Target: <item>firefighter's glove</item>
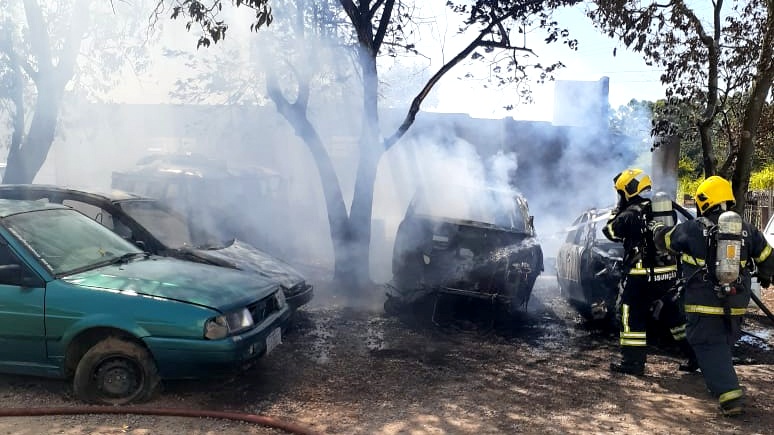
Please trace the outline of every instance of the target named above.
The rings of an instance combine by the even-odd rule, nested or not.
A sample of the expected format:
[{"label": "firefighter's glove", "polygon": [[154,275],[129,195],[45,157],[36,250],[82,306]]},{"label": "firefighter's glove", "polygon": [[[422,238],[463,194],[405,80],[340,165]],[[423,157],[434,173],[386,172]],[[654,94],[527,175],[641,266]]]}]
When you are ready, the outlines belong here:
[{"label": "firefighter's glove", "polygon": [[770,285],[771,287],[772,277],[759,276],[758,279],[759,285],[760,283],[761,288],[768,288]]},{"label": "firefighter's glove", "polygon": [[664,225],[662,222],[658,221],[648,221],[647,226],[648,230],[654,233],[659,228],[663,227]]},{"label": "firefighter's glove", "polygon": [[660,299],[658,299],[651,304],[650,309],[652,316],[655,320],[659,320],[660,314],[661,311],[664,305],[664,301]]}]

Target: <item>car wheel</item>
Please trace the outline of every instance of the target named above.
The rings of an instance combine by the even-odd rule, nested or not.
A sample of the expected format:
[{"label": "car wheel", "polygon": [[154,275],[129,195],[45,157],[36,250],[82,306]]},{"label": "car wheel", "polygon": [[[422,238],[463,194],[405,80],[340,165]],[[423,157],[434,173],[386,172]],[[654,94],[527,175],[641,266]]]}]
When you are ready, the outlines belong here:
[{"label": "car wheel", "polygon": [[156,365],[148,351],[139,344],[114,337],[109,337],[99,342],[86,352],[77,365],[73,381],[75,396],[86,402],[111,405],[119,405],[148,400],[157,390],[160,380]]}]

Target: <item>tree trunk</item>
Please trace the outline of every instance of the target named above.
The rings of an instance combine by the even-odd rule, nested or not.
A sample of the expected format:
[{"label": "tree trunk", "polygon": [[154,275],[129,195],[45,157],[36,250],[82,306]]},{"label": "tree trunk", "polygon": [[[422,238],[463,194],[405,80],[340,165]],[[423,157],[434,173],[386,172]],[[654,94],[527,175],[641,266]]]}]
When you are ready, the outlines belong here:
[{"label": "tree trunk", "polygon": [[374,188],[378,164],[384,150],[380,137],[378,109],[378,79],[375,53],[367,47],[361,45],[359,57],[363,80],[363,115],[361,133],[359,144],[359,157],[349,221],[348,259],[341,263],[337,260],[335,278],[340,282],[356,290],[370,284],[370,247]]},{"label": "tree trunk", "polygon": [[705,178],[709,177],[716,174],[716,163],[713,154],[711,131],[712,120],[710,118],[709,122],[700,122],[697,126],[701,142]]},{"label": "tree trunk", "polygon": [[[37,89],[35,108],[29,130],[21,145],[9,150],[6,172],[3,178],[3,183],[31,183],[46,160],[55,136],[62,96],[67,83],[72,79],[82,40],[88,27],[89,19],[89,5],[91,0],[78,0],[71,12],[69,33],[57,53],[53,54],[46,23],[37,0],[24,0],[25,15],[29,29],[32,53],[35,58],[37,70],[31,73]],[[16,109],[24,111],[24,106]],[[56,65],[52,62],[57,59]]]},{"label": "tree trunk", "polygon": [[[49,82],[38,84],[38,94],[34,112],[29,131],[21,147],[13,148],[9,151],[6,170],[3,180],[5,184],[24,183],[32,183],[36,175],[44,163],[54,139],[61,100],[61,94]],[[23,110],[22,106],[19,110]]]},{"label": "tree trunk", "polygon": [[14,105],[14,111],[12,125],[12,132],[11,143],[9,147],[9,152],[6,158],[6,162],[18,157],[14,156],[20,151],[23,142],[25,129],[24,94],[24,79],[21,67],[13,50],[9,50],[10,64],[13,72],[10,90],[11,99]]},{"label": "tree trunk", "polygon": [[278,111],[288,122],[293,128],[297,136],[301,138],[307,146],[315,162],[323,191],[329,223],[329,227],[334,251],[334,264],[336,269],[342,264],[346,263],[349,257],[350,224],[335,168],[325,148],[319,135],[306,115],[305,105],[290,104],[285,98],[275,82],[270,81],[270,85],[267,88],[267,93],[277,107]]},{"label": "tree trunk", "polygon": [[732,184],[736,201],[736,210],[742,215],[744,211],[746,202],[746,194],[748,189],[752,164],[752,157],[762,112],[774,80],[774,2],[769,2],[768,7],[766,32],[761,47],[761,51],[757,67],[757,75],[753,84],[750,97],[745,112],[739,143],[739,150],[735,169],[732,178]]},{"label": "tree trunk", "polygon": [[370,252],[372,211],[374,187],[380,154],[369,151],[361,154],[356,177],[349,222],[349,236],[346,241],[345,257],[341,259],[337,258],[335,273],[335,279],[353,290],[359,289],[370,284]]}]

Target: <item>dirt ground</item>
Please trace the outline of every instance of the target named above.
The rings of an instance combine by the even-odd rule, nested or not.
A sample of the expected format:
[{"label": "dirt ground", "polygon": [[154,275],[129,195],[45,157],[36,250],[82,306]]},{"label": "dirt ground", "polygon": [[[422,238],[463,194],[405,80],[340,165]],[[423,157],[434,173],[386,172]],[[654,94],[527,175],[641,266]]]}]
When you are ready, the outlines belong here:
[{"label": "dirt ground", "polygon": [[[319,283],[316,299],[300,312],[294,327],[284,337],[282,345],[247,372],[228,380],[172,382],[149,406],[245,412],[291,420],[325,434],[566,434],[607,433],[630,434],[774,434],[774,353],[773,324],[757,309],[750,309],[745,330],[750,333],[736,346],[737,370],[749,397],[747,413],[738,418],[721,417],[699,374],[686,374],[675,371],[679,360],[666,348],[653,347],[644,378],[609,373],[607,365],[619,355],[615,335],[589,326],[559,296],[554,275],[539,277],[527,314],[506,327],[486,328],[459,323],[444,326],[384,316],[381,309],[382,295],[375,291],[371,300],[353,305],[333,296]],[[0,418],[0,434],[276,434],[285,432],[239,422],[208,419],[112,415],[81,415],[73,416]],[[78,405],[67,382],[7,376],[0,378],[0,405],[3,409]],[[774,309],[774,287],[763,291],[763,299]]]}]

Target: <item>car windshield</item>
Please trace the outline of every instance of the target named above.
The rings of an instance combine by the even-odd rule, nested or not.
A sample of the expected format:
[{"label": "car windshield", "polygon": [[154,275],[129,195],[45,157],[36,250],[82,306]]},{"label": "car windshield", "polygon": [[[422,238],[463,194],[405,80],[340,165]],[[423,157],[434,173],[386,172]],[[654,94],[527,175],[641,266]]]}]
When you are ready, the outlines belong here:
[{"label": "car windshield", "polygon": [[121,209],[136,221],[150,233],[167,247],[175,249],[185,247],[190,247],[195,245],[192,239],[192,234],[188,224],[184,217],[161,206],[154,201],[127,201],[121,203]]},{"label": "car windshield", "polygon": [[77,211],[68,209],[47,209],[9,216],[4,221],[9,230],[37,256],[56,276],[97,267],[131,256],[142,254],[142,251],[105,227]]},{"label": "car windshield", "polygon": [[526,212],[516,200],[514,192],[485,189],[477,189],[454,187],[447,189],[438,189],[423,195],[418,195],[415,201],[414,210],[416,214],[480,222],[519,231],[526,230]]}]

